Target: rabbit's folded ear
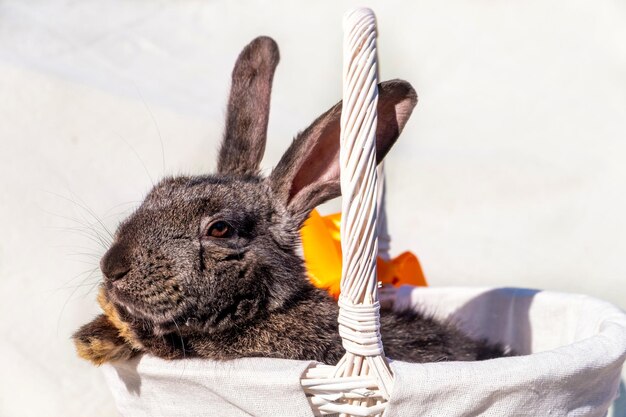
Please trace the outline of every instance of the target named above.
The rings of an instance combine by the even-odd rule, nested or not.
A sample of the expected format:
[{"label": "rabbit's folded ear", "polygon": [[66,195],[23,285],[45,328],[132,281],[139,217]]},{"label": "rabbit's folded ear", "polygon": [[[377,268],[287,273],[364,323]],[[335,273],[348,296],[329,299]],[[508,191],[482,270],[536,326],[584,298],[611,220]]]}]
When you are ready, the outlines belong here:
[{"label": "rabbit's folded ear", "polygon": [[233,70],[231,90],[228,104],[225,133],[219,154],[218,163],[218,172],[225,174],[254,175],[258,173],[259,166],[265,149],[272,83],[275,70],[279,60],[279,53],[278,48],[274,40],[268,37],[258,37],[248,44],[240,54]]},{"label": "rabbit's folded ear", "polygon": [[[275,193],[280,197],[295,220],[301,224],[313,208],[322,203],[340,195],[339,172],[340,121],[342,104],[341,101],[316,120],[305,130],[297,136],[270,176],[270,184]],[[381,161],[393,145],[407,122],[417,102],[417,96],[410,83],[400,80],[391,80],[379,84],[378,89],[379,94],[377,107],[378,119],[376,138],[377,162]]]}]

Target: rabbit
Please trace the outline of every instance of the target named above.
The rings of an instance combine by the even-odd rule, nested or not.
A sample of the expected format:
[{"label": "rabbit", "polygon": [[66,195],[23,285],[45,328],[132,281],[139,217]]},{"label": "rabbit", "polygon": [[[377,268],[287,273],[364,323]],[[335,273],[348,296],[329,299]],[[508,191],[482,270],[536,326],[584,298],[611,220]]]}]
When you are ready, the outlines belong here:
[{"label": "rabbit", "polygon": [[[72,335],[79,355],[95,364],[128,359],[145,352],[166,359],[198,357],[216,360],[229,360],[242,357],[266,357],[317,361],[329,364],[335,364],[344,354],[337,323],[338,306],[326,292],[310,284],[299,250],[299,230],[311,211],[320,204],[339,196],[339,143],[341,102],[330,108],[296,137],[268,177],[260,176],[260,163],[264,153],[273,78],[279,59],[278,47],[270,37],[258,37],[243,49],[234,66],[223,141],[220,147],[216,174],[200,176],[177,176],[163,179],[148,194],[137,210],[119,225],[112,244],[99,263],[104,276],[98,299],[104,312]],[[413,362],[481,360],[507,355],[502,347],[468,337],[451,323],[440,322],[414,311],[395,312],[384,308],[381,312],[382,336],[385,354],[392,359]],[[379,83],[378,122],[376,137],[377,159],[382,160],[395,142],[417,103],[416,93],[408,82],[399,79]]]}]

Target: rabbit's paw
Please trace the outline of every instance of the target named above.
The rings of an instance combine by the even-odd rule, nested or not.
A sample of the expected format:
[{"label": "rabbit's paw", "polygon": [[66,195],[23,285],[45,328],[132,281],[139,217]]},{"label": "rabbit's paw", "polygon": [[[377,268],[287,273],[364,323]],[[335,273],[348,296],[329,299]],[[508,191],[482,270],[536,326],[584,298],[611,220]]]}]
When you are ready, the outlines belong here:
[{"label": "rabbit's paw", "polygon": [[107,297],[103,287],[101,287],[97,299],[98,302],[110,324],[117,330],[117,334],[129,345],[138,350],[142,349],[142,345],[135,336],[128,323],[121,318],[117,310]]},{"label": "rabbit's paw", "polygon": [[140,352],[128,344],[124,338],[119,333],[119,329],[114,326],[105,315],[100,315],[91,322],[83,326],[73,335],[73,339],[77,352],[80,357],[89,361],[96,365],[100,365],[106,362],[129,359]]}]

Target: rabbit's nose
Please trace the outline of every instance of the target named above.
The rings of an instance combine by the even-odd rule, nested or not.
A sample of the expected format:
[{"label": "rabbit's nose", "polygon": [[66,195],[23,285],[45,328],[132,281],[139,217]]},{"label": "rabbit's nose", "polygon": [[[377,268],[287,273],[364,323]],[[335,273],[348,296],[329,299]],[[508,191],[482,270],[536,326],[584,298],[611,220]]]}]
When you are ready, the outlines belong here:
[{"label": "rabbit's nose", "polygon": [[101,260],[100,265],[102,271],[106,277],[112,281],[116,281],[124,277],[130,270],[130,265],[128,253],[129,252],[126,246],[117,242],[107,251]]}]

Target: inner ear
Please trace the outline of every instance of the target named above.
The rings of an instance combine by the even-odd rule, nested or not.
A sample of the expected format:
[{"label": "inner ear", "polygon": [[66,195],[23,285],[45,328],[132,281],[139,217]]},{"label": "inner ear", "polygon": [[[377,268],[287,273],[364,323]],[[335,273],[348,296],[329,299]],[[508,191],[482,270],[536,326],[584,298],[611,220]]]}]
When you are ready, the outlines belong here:
[{"label": "inner ear", "polygon": [[290,187],[288,200],[290,201],[302,190],[314,182],[325,183],[337,181],[340,175],[339,158],[340,147],[338,145],[338,141],[340,134],[340,122],[342,103],[340,102],[317,119],[308,129],[300,134],[304,137],[313,136],[319,139],[311,143],[312,147],[308,152],[310,156],[303,161],[301,167],[296,173],[293,179]]},{"label": "inner ear", "polygon": [[[289,194],[290,201],[299,191],[314,182],[327,184],[331,182],[339,180],[340,174],[339,157],[340,149],[339,142],[341,130],[340,122],[342,107],[341,101],[332,108],[314,121],[308,129],[301,133],[301,136],[312,136],[317,138],[309,152],[309,156],[302,164],[302,168],[298,170],[292,182]],[[411,96],[412,88],[408,89],[399,81],[393,80],[379,84],[379,92],[380,96],[377,107],[376,155],[378,164],[382,161],[394,144],[407,121],[416,103]]]},{"label": "inner ear", "polygon": [[[339,159],[340,145],[340,123],[342,103],[340,102],[319,117],[304,131],[297,136],[270,176],[270,182],[274,191],[297,219],[303,221],[314,207],[340,195],[339,179],[340,175]],[[417,96],[410,83],[400,80],[392,80],[378,84],[378,121],[376,135],[377,163],[382,161],[401,133],[417,102]]]}]

